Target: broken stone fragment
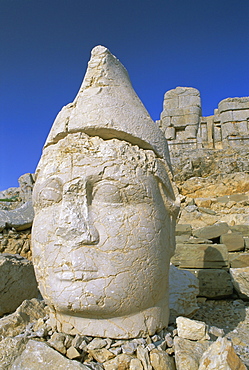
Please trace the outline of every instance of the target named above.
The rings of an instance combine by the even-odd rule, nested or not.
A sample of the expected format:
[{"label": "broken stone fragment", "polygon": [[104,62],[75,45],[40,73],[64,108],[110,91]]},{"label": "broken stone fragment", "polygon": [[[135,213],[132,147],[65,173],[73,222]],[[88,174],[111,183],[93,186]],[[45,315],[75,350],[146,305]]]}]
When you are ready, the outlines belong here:
[{"label": "broken stone fragment", "polygon": [[161,350],[155,349],[153,349],[150,353],[150,361],[153,368],[153,369],[158,370],[174,370],[176,369],[175,366],[174,358],[169,356],[166,352]]},{"label": "broken stone fragment", "polygon": [[229,252],[235,251],[239,251],[244,249],[244,239],[242,235],[235,233],[230,233],[222,235],[220,240],[222,244],[225,244]]},{"label": "broken stone fragment", "polygon": [[230,264],[231,268],[239,268],[248,267],[249,265],[249,253],[241,253],[237,254],[231,253],[229,255]]},{"label": "broken stone fragment", "polygon": [[207,325],[203,322],[195,320],[193,320],[183,317],[177,317],[176,321],[177,327],[178,336],[185,339],[194,340],[203,340],[210,339],[208,335],[208,329]]},{"label": "broken stone fragment", "polygon": [[249,296],[249,266],[241,268],[230,268],[229,272],[230,272],[233,284],[235,289],[241,298],[244,299],[248,300]]},{"label": "broken stone fragment", "polygon": [[59,352],[63,354],[66,354],[66,348],[64,344],[65,338],[66,340],[66,335],[63,333],[59,333],[55,332],[48,341],[49,344],[55,349]]},{"label": "broken stone fragment", "polygon": [[176,336],[174,339],[175,356],[176,368],[178,370],[199,370],[199,366],[200,360],[203,354],[208,348],[211,344],[207,341],[195,342],[191,340],[186,339]]},{"label": "broken stone fragment", "polygon": [[95,349],[89,350],[89,353],[97,362],[102,363],[103,363],[115,357],[115,355],[110,351],[105,348],[101,348],[99,349]]},{"label": "broken stone fragment", "polygon": [[87,350],[91,350],[104,348],[107,344],[107,341],[104,339],[99,338],[95,338],[86,346]]},{"label": "broken stone fragment", "polygon": [[44,342],[40,342],[33,340],[29,340],[27,344],[25,349],[19,357],[17,357],[10,368],[10,370],[41,370],[41,364],[44,369],[52,368],[60,370],[89,370],[89,367],[78,362],[79,361],[70,360],[68,359],[52,348]]},{"label": "broken stone fragment", "polygon": [[33,323],[38,319],[46,315],[45,305],[44,301],[41,301],[35,298],[29,300],[24,300],[21,305],[17,308],[15,312],[0,319],[0,336],[6,337],[9,336],[15,336],[21,333],[25,329],[28,324]]},{"label": "broken stone fragment", "polygon": [[236,354],[233,347],[232,343],[225,338],[218,338],[207,350],[202,356],[200,360],[200,365],[198,370],[204,370],[221,369],[232,370],[236,369],[241,370],[246,370],[246,366],[242,363],[240,359]]},{"label": "broken stone fragment", "polygon": [[175,235],[178,236],[186,235],[190,237],[192,233],[192,228],[190,224],[177,224],[176,227]]},{"label": "broken stone fragment", "polygon": [[129,366],[129,370],[144,370],[143,366],[140,360],[136,358],[132,358]]},{"label": "broken stone fragment", "polygon": [[103,366],[105,370],[118,370],[120,369],[129,370],[129,366],[131,361],[133,357],[129,355],[125,354],[119,354],[114,358],[103,363]]},{"label": "broken stone fragment", "polygon": [[81,357],[81,355],[75,347],[72,346],[68,348],[66,352],[66,357],[68,357],[70,359],[76,359]]},{"label": "broken stone fragment", "polygon": [[24,230],[30,228],[32,225],[34,214],[33,206],[31,201],[28,201],[22,205],[18,208],[9,211],[5,210],[0,210],[0,231],[1,231],[5,228],[14,228],[17,230]]},{"label": "broken stone fragment", "polygon": [[142,347],[140,344],[137,349],[137,357],[141,362],[145,370],[152,370],[152,366],[151,366],[149,357],[149,353],[147,349]]},{"label": "broken stone fragment", "polygon": [[224,234],[225,234],[229,231],[229,227],[226,222],[222,222],[212,225],[197,229],[192,232],[194,236],[207,239],[211,239],[219,237]]},{"label": "broken stone fragment", "polygon": [[11,365],[14,361],[22,352],[25,348],[28,339],[20,337],[16,337],[12,338],[11,337],[7,337],[7,338],[2,339],[0,343],[0,369],[9,369]]}]

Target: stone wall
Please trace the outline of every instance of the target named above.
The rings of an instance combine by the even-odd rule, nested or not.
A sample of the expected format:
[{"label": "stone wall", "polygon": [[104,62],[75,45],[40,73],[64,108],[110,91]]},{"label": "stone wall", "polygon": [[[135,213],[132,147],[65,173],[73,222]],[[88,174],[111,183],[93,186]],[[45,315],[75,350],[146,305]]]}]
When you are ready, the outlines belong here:
[{"label": "stone wall", "polygon": [[233,148],[244,147],[249,144],[249,97],[235,98],[228,98],[221,101],[218,105],[218,109],[214,109],[214,115],[206,117],[202,117],[201,112],[201,100],[199,91],[194,88],[182,87],[178,87],[166,92],[164,97],[163,110],[160,118],[159,125],[165,134],[168,141],[171,152],[183,149],[195,149],[199,148],[220,149],[231,147]]}]

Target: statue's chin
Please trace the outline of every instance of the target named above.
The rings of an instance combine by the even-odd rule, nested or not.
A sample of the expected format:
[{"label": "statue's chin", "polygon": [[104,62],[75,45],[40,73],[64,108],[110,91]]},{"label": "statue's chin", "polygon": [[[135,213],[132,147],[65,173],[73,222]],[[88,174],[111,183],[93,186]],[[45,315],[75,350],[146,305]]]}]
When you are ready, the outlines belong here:
[{"label": "statue's chin", "polygon": [[[44,299],[50,308],[62,314],[75,316],[76,317],[86,318],[101,319],[99,318],[107,319],[115,317],[119,317],[133,315],[145,310],[158,304],[149,300],[142,305],[140,301],[134,303],[134,300],[131,305],[125,305],[121,302],[117,302],[117,300],[110,298],[105,300],[105,304],[102,299],[95,299],[95,302],[89,303],[87,306],[84,298],[83,300],[70,303],[65,303],[58,300],[57,301],[55,296],[51,299]],[[128,296],[126,302],[129,302]]]},{"label": "statue's chin", "polygon": [[134,338],[143,336],[152,335],[156,332],[168,326],[169,311],[168,306],[168,297],[166,297],[159,302],[155,306],[140,310],[135,313],[131,313],[126,315],[114,316],[103,317],[103,314],[95,316],[92,311],[89,313],[89,317],[79,315],[79,313],[70,311],[68,313],[64,312],[60,312],[57,308],[50,311],[50,317],[51,323],[58,331],[73,335],[78,334],[82,334],[91,336],[117,338],[123,339]]}]

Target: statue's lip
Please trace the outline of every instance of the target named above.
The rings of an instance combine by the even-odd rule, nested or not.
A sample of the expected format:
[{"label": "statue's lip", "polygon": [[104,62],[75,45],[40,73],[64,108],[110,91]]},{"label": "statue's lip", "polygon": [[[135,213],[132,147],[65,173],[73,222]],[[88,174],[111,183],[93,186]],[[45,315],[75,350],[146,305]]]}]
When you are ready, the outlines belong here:
[{"label": "statue's lip", "polygon": [[78,281],[88,281],[93,279],[97,277],[96,275],[96,271],[90,270],[75,270],[75,271],[59,269],[60,270],[56,269],[54,271],[56,275],[59,280],[64,281],[73,281],[71,282]]},{"label": "statue's lip", "polygon": [[95,268],[83,268],[85,269],[74,267],[76,268],[74,268],[64,265],[65,266],[54,267],[54,272],[59,279],[61,280],[68,281],[87,281],[92,280],[92,279],[97,277],[96,275],[97,269]]}]

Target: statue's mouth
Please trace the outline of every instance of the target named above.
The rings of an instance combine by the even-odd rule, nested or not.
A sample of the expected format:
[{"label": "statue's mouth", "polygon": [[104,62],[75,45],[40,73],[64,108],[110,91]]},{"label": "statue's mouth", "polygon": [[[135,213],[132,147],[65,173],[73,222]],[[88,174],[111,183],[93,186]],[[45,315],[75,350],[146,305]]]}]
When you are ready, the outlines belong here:
[{"label": "statue's mouth", "polygon": [[67,266],[65,265],[61,267],[54,268],[54,272],[57,278],[62,281],[72,281],[70,282],[79,281],[87,281],[92,280],[97,278],[97,269],[76,269],[71,269]]}]

